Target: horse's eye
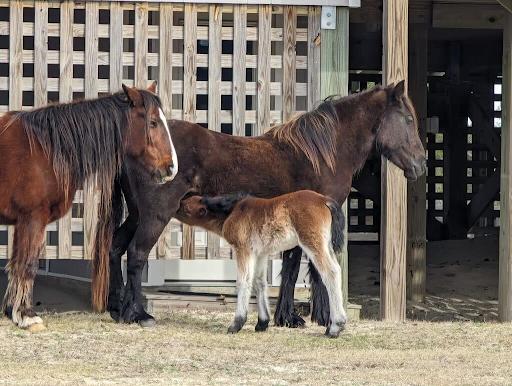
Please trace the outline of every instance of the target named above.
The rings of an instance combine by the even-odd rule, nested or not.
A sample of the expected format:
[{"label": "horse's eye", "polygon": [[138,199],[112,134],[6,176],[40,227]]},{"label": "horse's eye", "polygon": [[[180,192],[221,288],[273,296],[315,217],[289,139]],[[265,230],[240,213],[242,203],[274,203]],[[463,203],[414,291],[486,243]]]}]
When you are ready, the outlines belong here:
[{"label": "horse's eye", "polygon": [[156,128],[158,126],[158,122],[155,120],[151,120],[150,123],[150,127],[152,128]]},{"label": "horse's eye", "polygon": [[409,123],[412,123],[413,121],[413,117],[411,115],[407,115],[406,117],[406,121]]},{"label": "horse's eye", "polygon": [[200,217],[204,217],[206,214],[206,209],[204,208],[200,208],[199,211],[199,215]]}]

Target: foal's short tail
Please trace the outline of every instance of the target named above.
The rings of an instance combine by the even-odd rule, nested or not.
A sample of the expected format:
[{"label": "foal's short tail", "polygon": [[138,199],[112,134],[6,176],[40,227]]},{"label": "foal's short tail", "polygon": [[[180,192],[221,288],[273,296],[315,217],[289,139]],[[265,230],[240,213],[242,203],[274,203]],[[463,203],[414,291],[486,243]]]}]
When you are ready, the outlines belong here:
[{"label": "foal's short tail", "polygon": [[98,312],[103,312],[106,308],[109,289],[109,262],[110,250],[115,229],[119,226],[122,220],[123,208],[123,200],[120,182],[118,178],[115,179],[110,202],[100,202],[98,211],[100,214],[96,230],[95,249],[92,270],[92,301],[93,309]]},{"label": "foal's short tail", "polygon": [[344,234],[345,220],[341,206],[335,201],[329,198],[326,204],[329,209],[331,213],[332,218],[331,229],[331,241],[334,252],[337,254],[342,251],[344,240]]}]

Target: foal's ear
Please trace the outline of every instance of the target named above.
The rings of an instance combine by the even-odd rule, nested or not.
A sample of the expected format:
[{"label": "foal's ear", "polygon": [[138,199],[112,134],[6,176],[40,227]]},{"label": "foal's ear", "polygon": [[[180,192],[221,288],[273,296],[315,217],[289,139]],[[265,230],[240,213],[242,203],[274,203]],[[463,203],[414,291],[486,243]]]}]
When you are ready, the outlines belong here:
[{"label": "foal's ear", "polygon": [[147,89],[149,91],[155,94],[156,94],[157,85],[157,81],[156,80],[152,82]]},{"label": "foal's ear", "polygon": [[127,97],[130,101],[135,107],[142,106],[143,102],[142,97],[137,89],[127,86],[123,83],[122,86],[123,90]]}]

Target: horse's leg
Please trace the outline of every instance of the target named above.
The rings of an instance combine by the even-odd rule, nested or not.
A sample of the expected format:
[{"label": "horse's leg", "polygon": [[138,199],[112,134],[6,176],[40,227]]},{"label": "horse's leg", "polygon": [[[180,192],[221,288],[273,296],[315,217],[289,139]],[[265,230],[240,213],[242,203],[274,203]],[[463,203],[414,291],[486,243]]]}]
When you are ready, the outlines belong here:
[{"label": "horse's leg", "polygon": [[121,260],[123,255],[126,251],[134,235],[137,228],[137,220],[134,216],[130,214],[121,227],[116,230],[114,234],[111,251],[110,252],[110,279],[107,309],[114,320],[119,321],[121,312],[121,293],[124,283],[122,273]]},{"label": "horse's leg", "polygon": [[258,315],[258,320],[257,324],[255,328],[256,331],[266,331],[268,327],[270,319],[270,315],[268,299],[267,288],[267,268],[268,262],[266,258],[259,257],[256,263],[255,274],[255,288],[257,293]]},{"label": "horse's leg", "polygon": [[129,187],[129,182],[124,173],[122,178],[116,182],[116,188],[113,200],[112,207],[116,225],[122,220],[123,208],[123,193],[126,200],[128,211],[128,216],[121,226],[116,229],[113,236],[109,262],[110,270],[109,294],[108,298],[107,309],[114,320],[119,321],[121,310],[121,293],[124,283],[122,272],[121,260],[123,255],[126,251],[136,231],[138,222],[138,209],[135,200]]},{"label": "horse's leg", "polygon": [[330,252],[330,248],[326,245],[316,248],[310,245],[303,247],[310,259],[317,269],[320,276],[327,290],[330,310],[330,321],[325,334],[330,337],[338,337],[339,333],[343,330],[347,320],[346,312],[343,307],[343,300],[341,286],[341,268],[334,254]]},{"label": "horse's leg", "polygon": [[238,271],[237,278],[238,284],[237,305],[234,319],[228,329],[228,333],[238,333],[244,325],[246,323],[248,310],[254,278],[256,262],[257,257],[249,253],[237,250],[236,257],[237,255],[237,265]]},{"label": "horse's leg", "polygon": [[38,261],[43,243],[46,223],[36,216],[19,218],[15,229],[13,251],[13,255],[7,265],[6,270],[8,273],[8,286],[4,297],[3,308],[5,314],[12,319],[15,324],[22,328],[26,328],[32,331],[36,331],[44,329],[43,321],[34,311],[32,307],[32,296],[34,279],[36,275],[38,267]]},{"label": "horse's leg", "polygon": [[274,319],[276,326],[284,326],[292,328],[301,327],[305,325],[305,321],[294,311],[294,294],[295,286],[298,276],[302,252],[301,248],[297,247],[296,248],[283,252],[283,264],[281,274],[281,283]]},{"label": "horse's leg", "polygon": [[317,270],[310,260],[309,267],[309,273],[311,288],[311,299],[312,303],[311,318],[312,322],[317,322],[318,325],[327,327],[329,323],[330,316],[329,303],[329,299],[328,295],[327,290]]},{"label": "horse's leg", "polygon": [[164,220],[164,216],[159,216],[153,215],[149,217],[143,216],[128,247],[127,272],[127,279],[122,304],[120,319],[126,323],[138,322],[142,327],[150,327],[156,324],[153,317],[146,312],[143,306],[142,281],[142,272],[147,260],[150,251],[157,241],[159,236],[163,231],[168,221]]}]

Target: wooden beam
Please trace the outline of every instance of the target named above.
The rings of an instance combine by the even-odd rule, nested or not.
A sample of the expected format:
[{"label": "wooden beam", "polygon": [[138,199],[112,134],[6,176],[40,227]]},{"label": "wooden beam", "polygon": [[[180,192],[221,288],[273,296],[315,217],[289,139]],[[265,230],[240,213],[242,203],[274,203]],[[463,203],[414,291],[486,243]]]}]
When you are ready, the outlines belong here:
[{"label": "wooden beam", "polygon": [[507,11],[498,4],[451,4],[437,3],[433,4],[432,25],[435,28],[451,28],[492,29],[500,29],[504,27],[504,23]]},{"label": "wooden beam", "polygon": [[469,230],[473,225],[493,202],[496,196],[500,190],[500,174],[496,171],[491,175],[479,189],[477,193],[473,196],[468,206],[467,215],[468,216],[467,223],[467,229]]},{"label": "wooden beam", "polygon": [[[417,180],[408,184],[407,201],[407,294],[410,299],[416,302],[422,302],[425,296],[426,286],[426,173]],[[411,52],[409,56],[410,64],[410,71],[409,94],[415,106],[418,119],[420,137],[425,148],[427,136],[426,129],[427,107],[428,37],[428,23],[411,24],[410,42]]]},{"label": "wooden beam", "polygon": [[503,60],[502,64],[503,68],[502,99],[501,170],[500,221],[499,254],[499,292],[498,297],[499,303],[498,307],[499,319],[502,321],[512,321],[512,219],[511,215],[512,205],[512,178],[509,177],[512,170],[512,159],[511,155],[512,147],[512,137],[511,133],[512,127],[512,14],[508,14],[507,20],[503,34]]},{"label": "wooden beam", "polygon": [[[320,94],[321,98],[337,94],[342,95],[347,95],[348,91],[348,71],[349,29],[349,12],[348,8],[340,7],[336,7],[336,30],[321,30],[320,69]],[[341,253],[338,257],[341,267],[343,298],[345,307],[346,307],[348,298],[348,257],[347,244],[346,242]],[[346,200],[342,207],[345,218],[347,214],[347,203]],[[347,227],[345,227],[345,240],[348,240],[347,233]],[[347,220],[344,221],[348,224]]]},{"label": "wooden beam", "polygon": [[512,13],[512,0],[497,0],[508,12]]},{"label": "wooden beam", "polygon": [[[405,321],[406,307],[406,250],[407,228],[407,183],[402,170],[383,157],[381,172],[381,228],[380,243],[381,247],[380,290],[380,319],[391,321]],[[408,0],[384,0],[383,19],[383,84],[388,84],[407,78],[408,60]]]}]

